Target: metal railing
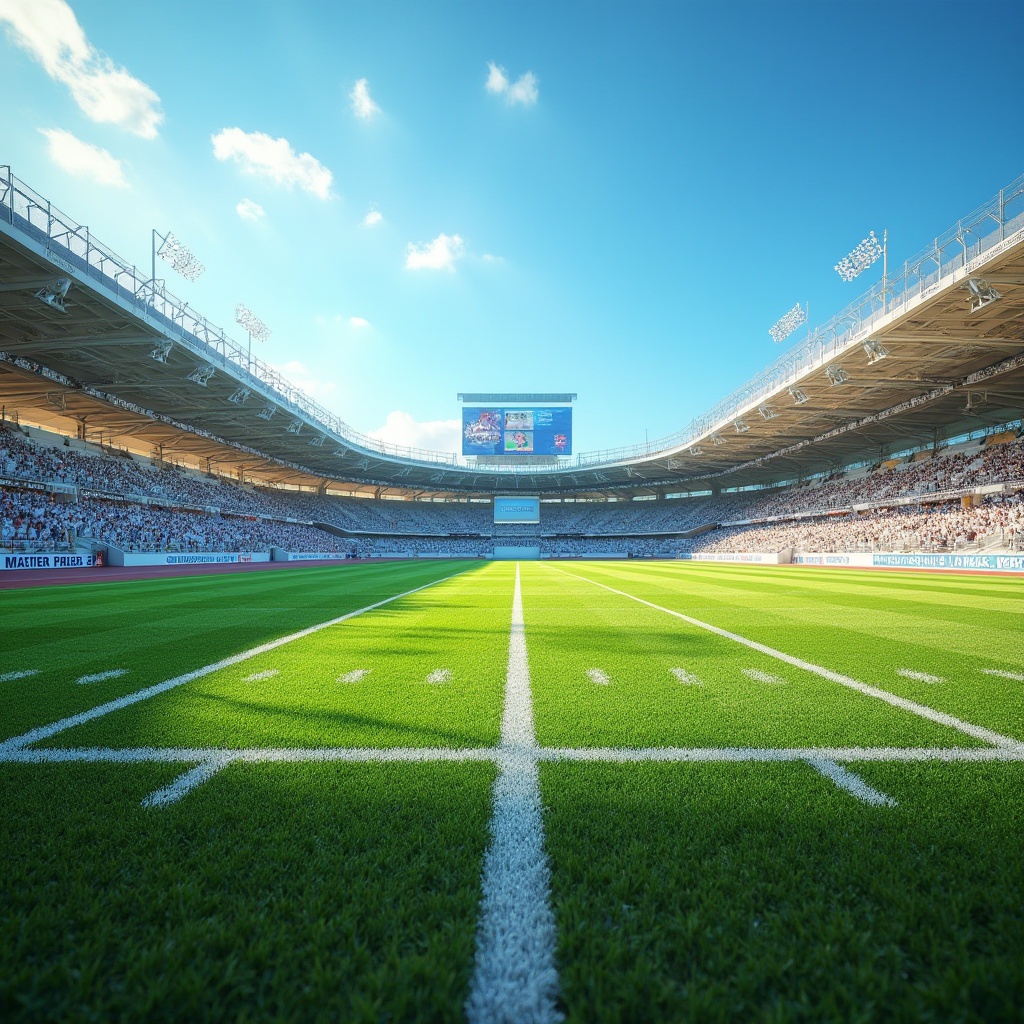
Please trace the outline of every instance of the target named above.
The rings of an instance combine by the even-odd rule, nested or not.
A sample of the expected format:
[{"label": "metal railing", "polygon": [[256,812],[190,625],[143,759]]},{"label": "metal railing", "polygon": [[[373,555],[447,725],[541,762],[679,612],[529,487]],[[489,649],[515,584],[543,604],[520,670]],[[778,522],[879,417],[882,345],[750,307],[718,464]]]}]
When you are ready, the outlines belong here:
[{"label": "metal railing", "polygon": [[167,290],[164,284],[123,259],[11,173],[8,164],[0,167],[0,217],[45,248],[54,264],[84,275],[128,305],[136,315],[213,366],[228,369],[234,377],[292,413],[307,417],[310,426],[368,455],[379,455],[426,467],[470,470],[481,477],[522,473],[541,475],[608,466],[670,454],[706,437],[867,339],[883,320],[902,314],[950,283],[954,273],[973,271],[1024,236],[1024,174],[943,234],[828,321],[814,329],[762,371],[677,432],[651,442],[578,454],[553,466],[471,466],[463,456],[391,444],[359,432],[289,382],[276,368],[249,354],[248,350]]}]

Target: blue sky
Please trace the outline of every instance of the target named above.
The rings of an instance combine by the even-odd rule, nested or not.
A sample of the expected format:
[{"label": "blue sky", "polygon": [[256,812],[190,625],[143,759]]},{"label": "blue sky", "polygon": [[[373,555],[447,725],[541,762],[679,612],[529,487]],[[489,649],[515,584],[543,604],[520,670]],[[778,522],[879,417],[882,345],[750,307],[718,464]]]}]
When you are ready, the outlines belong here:
[{"label": "blue sky", "polygon": [[457,391],[576,391],[575,451],[653,440],[680,428],[780,354],[767,329],[795,303],[810,304],[811,323],[827,319],[877,279],[876,267],[845,285],[832,266],[870,230],[889,230],[892,267],[1024,171],[1024,69],[1012,42],[1024,37],[1024,5],[1012,3],[498,3],[126,2],[111,0],[0,0],[0,161],[126,258],[148,265],[151,227],[174,232],[208,268],[194,284],[166,272],[169,288],[244,343],[233,312],[243,302],[273,330],[257,352],[354,427],[402,443],[446,449],[457,442]]}]

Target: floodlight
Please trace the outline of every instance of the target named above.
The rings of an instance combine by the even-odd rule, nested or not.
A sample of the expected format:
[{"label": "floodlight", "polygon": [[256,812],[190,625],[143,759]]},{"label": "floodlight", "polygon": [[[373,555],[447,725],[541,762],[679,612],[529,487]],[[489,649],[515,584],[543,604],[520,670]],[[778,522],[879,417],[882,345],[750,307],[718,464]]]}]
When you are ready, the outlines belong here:
[{"label": "floodlight", "polygon": [[215,373],[215,367],[208,365],[195,368],[185,379],[195,382],[201,386],[206,387],[209,381]]},{"label": "floodlight", "polygon": [[850,380],[850,375],[843,369],[836,364],[831,364],[825,368],[825,373],[833,386],[840,385]]},{"label": "floodlight", "polygon": [[709,436],[714,446],[722,446],[725,442],[724,437],[723,439],[719,433],[713,433]]},{"label": "floodlight", "polygon": [[863,348],[868,358],[867,361],[869,365],[876,363],[886,358],[889,354],[888,349],[879,341],[872,339],[868,339],[863,344]]},{"label": "floodlight", "polygon": [[845,257],[836,264],[834,268],[842,279],[847,282],[852,281],[883,255],[883,244],[878,241],[872,230],[868,237],[864,239]]},{"label": "floodlight", "polygon": [[701,455],[704,449],[698,445],[694,446],[690,449],[690,454],[697,456]]},{"label": "floodlight", "polygon": [[804,404],[809,400],[807,395],[800,387],[792,386],[787,389],[794,399],[796,404]]},{"label": "floodlight", "polygon": [[323,446],[326,440],[326,435],[320,435],[319,437],[315,437],[309,441],[309,446],[319,447]]},{"label": "floodlight", "polygon": [[288,425],[287,432],[291,434],[297,435],[301,432],[302,424],[302,420],[295,419]]},{"label": "floodlight", "polygon": [[271,405],[267,405],[257,414],[258,418],[268,421],[272,419],[277,410],[275,406]]},{"label": "floodlight", "polygon": [[272,332],[263,321],[259,320],[244,304],[237,304],[235,314],[236,322],[244,328],[251,337],[255,337],[260,341],[266,341]]},{"label": "floodlight", "polygon": [[229,402],[239,405],[243,405],[250,396],[251,392],[248,388],[242,387],[237,387],[228,398]]},{"label": "floodlight", "polygon": [[798,303],[790,310],[769,329],[769,333],[775,343],[780,343],[787,337],[799,326],[807,321],[807,313]]},{"label": "floodlight", "polygon": [[60,278],[45,285],[35,292],[35,297],[58,312],[66,313],[64,300],[71,286],[71,280],[67,278]]},{"label": "floodlight", "polygon": [[[154,229],[153,238],[155,254],[159,256],[183,277],[188,280],[193,282],[201,276],[206,269],[204,265],[200,263],[194,253],[180,242],[170,231],[162,237]],[[161,239],[160,246],[155,245],[157,238]]]},{"label": "floodlight", "polygon": [[765,402],[764,404],[758,406],[758,411],[764,420],[768,420],[779,417],[779,413],[775,408]]},{"label": "floodlight", "polygon": [[746,424],[744,420],[740,419],[736,419],[734,422],[734,427],[737,433],[742,433],[748,431],[750,428],[748,424]]},{"label": "floodlight", "polygon": [[155,343],[154,347],[149,354],[151,359],[166,364],[173,347],[173,343],[169,340],[165,339],[161,339]]},{"label": "floodlight", "polygon": [[974,313],[1002,297],[1002,293],[981,278],[969,278],[964,287],[969,291],[971,298],[971,313]]}]

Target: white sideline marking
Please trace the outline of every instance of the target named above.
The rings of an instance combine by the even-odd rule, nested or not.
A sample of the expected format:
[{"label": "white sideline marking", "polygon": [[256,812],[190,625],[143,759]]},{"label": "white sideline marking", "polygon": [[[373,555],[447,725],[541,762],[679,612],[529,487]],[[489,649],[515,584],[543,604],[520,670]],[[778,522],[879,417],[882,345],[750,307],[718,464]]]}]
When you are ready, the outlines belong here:
[{"label": "white sideline marking", "polygon": [[34,676],[39,674],[40,670],[36,669],[27,669],[29,670],[13,671],[0,675],[0,682],[6,682],[13,681]]},{"label": "white sideline marking", "polygon": [[823,776],[865,803],[875,806],[884,806],[893,807],[897,806],[897,801],[867,784],[861,777],[838,764],[830,759],[817,757],[807,759],[807,763]]},{"label": "white sideline marking", "polygon": [[428,674],[425,681],[429,684],[442,684],[450,681],[452,674],[450,670],[446,669],[437,669]]},{"label": "white sideline marking", "polygon": [[370,673],[370,669],[355,669],[338,677],[338,682],[349,683],[354,683],[358,682]]},{"label": "white sideline marking", "polygon": [[[502,747],[470,748],[426,747],[362,748],[329,747],[315,748],[94,748],[13,748],[0,751],[0,763],[40,764],[93,763],[99,764],[168,763],[196,765],[223,759],[224,763],[360,763],[501,762],[507,757]],[[706,748],[651,747],[647,748],[534,748],[530,754],[537,762],[602,762],[623,764],[653,762],[694,763],[781,763],[823,759],[841,762],[901,763],[938,762],[1024,762],[1024,748],[990,747],[927,747],[745,748],[734,747]]]},{"label": "white sideline marking", "polygon": [[608,675],[603,670],[596,668],[590,668],[586,673],[591,682],[598,685],[609,685],[610,679]]},{"label": "white sideline marking", "polygon": [[553,570],[587,582],[708,631],[741,644],[749,648],[867,695],[885,701],[891,705],[997,746],[1024,751],[1024,742],[969,723],[948,714],[903,698],[882,689],[862,683],[849,677],[784,653],[768,646],[670,609],[666,608],[591,579],[551,567]]},{"label": "white sideline marking", "polygon": [[50,724],[32,729],[20,736],[10,738],[0,744],[0,755],[8,749],[23,747],[51,737],[66,730],[149,698],[222,669],[239,663],[348,620],[385,605],[451,579],[467,570],[461,571],[374,603],[338,617],[285,636],[203,667]]},{"label": "white sideline marking", "polygon": [[562,1019],[556,1007],[558,977],[554,959],[556,932],[550,901],[550,872],[545,855],[543,826],[519,570],[517,562],[504,707],[491,828],[492,840],[485,856],[473,978],[465,1009],[468,1024],[551,1024]]},{"label": "white sideline marking", "polygon": [[271,669],[261,672],[255,673],[245,677],[244,681],[249,682],[261,681],[272,678],[280,674],[280,669]]},{"label": "white sideline marking", "polygon": [[1024,682],[1024,674],[997,669],[982,669],[983,674],[991,675],[1018,681]]},{"label": "white sideline marking", "polygon": [[942,678],[925,672],[912,670],[905,668],[899,668],[896,674],[902,677],[917,681],[933,684],[943,682]]},{"label": "white sideline marking", "polygon": [[129,673],[129,669],[115,669],[93,674],[80,676],[76,681],[77,684],[87,684],[104,681],[109,679],[118,678]]},{"label": "white sideline marking", "polygon": [[686,670],[682,668],[671,668],[669,671],[679,682],[685,685],[703,685],[703,683],[697,676],[690,673]]},{"label": "white sideline marking", "polygon": [[199,785],[206,781],[230,762],[230,758],[222,757],[215,759],[208,759],[174,779],[171,783],[146,797],[141,802],[142,807],[161,807],[178,801]]},{"label": "white sideline marking", "polygon": [[755,681],[767,684],[785,684],[785,680],[781,678],[754,668],[746,668],[741,670],[744,675]]}]

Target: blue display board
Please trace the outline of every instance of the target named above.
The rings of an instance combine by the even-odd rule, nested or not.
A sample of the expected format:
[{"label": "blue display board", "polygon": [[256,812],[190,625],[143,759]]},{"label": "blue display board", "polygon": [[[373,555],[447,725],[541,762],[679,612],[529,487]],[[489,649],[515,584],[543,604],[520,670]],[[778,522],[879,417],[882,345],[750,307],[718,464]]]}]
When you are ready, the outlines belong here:
[{"label": "blue display board", "polygon": [[558,407],[463,407],[462,454],[470,456],[491,455],[569,455],[572,451],[572,406]]},{"label": "blue display board", "polygon": [[505,496],[495,496],[494,503],[494,523],[525,523],[536,524],[540,522],[539,511],[539,497]]}]

